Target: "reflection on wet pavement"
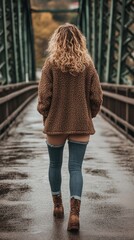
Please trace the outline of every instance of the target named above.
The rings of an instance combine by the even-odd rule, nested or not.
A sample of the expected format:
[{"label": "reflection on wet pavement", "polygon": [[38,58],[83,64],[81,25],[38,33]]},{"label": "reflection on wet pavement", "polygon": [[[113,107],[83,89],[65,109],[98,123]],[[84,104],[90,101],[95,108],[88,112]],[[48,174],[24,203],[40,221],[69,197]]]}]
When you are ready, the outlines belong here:
[{"label": "reflection on wet pavement", "polygon": [[37,97],[28,106],[16,121],[15,125],[9,132],[8,137],[1,141],[0,150],[0,240],[64,240],[134,240],[134,151],[133,144],[119,133],[103,119],[99,115],[94,121],[96,129],[96,134],[92,136],[87,148],[84,160],[83,168],[84,184],[81,211],[81,229],[79,233],[73,234],[66,231],[69,213],[69,207],[68,170],[67,166],[68,162],[68,143],[65,144],[63,169],[62,192],[65,210],[65,219],[54,219],[52,213],[53,208],[49,184],[47,175],[48,173],[48,155],[47,148],[44,136],[42,132],[43,127],[41,117],[36,110]]}]

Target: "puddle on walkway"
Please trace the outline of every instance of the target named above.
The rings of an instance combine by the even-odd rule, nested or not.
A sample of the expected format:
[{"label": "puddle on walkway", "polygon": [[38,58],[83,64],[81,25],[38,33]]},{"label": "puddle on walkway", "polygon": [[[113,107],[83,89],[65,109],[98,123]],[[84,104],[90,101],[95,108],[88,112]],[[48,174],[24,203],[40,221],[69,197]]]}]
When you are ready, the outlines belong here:
[{"label": "puddle on walkway", "polygon": [[0,147],[0,197],[0,240],[64,240],[134,240],[134,187],[134,148],[132,143],[123,137],[99,116],[94,121],[96,130],[96,134],[92,136],[87,148],[83,165],[83,170],[84,184],[81,208],[81,231],[77,234],[68,233],[66,229],[68,220],[69,212],[68,149],[67,144],[65,145],[63,167],[62,190],[65,213],[65,218],[61,221],[55,220],[52,214],[53,208],[52,201],[48,179],[48,166],[49,162],[47,148],[42,130],[42,121],[41,117],[36,110],[37,98],[30,103],[16,123],[17,125],[11,129],[7,139],[3,140]]}]

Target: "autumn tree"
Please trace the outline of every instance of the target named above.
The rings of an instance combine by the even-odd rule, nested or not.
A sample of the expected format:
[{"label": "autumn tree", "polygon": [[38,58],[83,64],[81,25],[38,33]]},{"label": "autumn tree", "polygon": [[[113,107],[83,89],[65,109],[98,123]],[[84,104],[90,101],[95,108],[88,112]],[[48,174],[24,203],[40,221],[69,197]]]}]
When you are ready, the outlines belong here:
[{"label": "autumn tree", "polygon": [[[48,41],[50,37],[54,31],[59,25],[64,23],[67,22],[71,22],[75,24],[76,24],[77,13],[66,13],[68,14],[57,13],[51,14],[53,13],[32,13],[32,17],[34,32],[35,51],[36,61],[36,66],[41,68],[43,64],[46,57],[46,50],[48,43]],[[54,0],[56,1],[48,0],[31,0],[31,8],[38,9],[65,9],[69,8],[70,1],[60,0]]]},{"label": "autumn tree", "polygon": [[46,51],[45,51],[47,47],[48,39],[49,39],[51,35],[58,26],[59,24],[55,21],[54,21],[51,13],[33,13],[32,17],[33,19],[34,34],[35,44],[35,50],[36,60],[36,64],[38,67],[42,65],[45,59],[46,55]]}]

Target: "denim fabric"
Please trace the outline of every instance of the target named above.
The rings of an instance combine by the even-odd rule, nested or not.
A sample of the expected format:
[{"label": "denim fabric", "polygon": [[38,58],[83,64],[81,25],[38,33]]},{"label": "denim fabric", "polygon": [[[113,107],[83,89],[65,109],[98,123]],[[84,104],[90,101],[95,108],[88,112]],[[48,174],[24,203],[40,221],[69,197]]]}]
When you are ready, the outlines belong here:
[{"label": "denim fabric", "polygon": [[[68,167],[70,175],[70,179],[69,183],[70,189],[70,197],[73,197],[77,199],[80,199],[82,194],[83,181],[82,172],[82,165],[84,156],[88,142],[78,142],[70,140],[68,141],[69,151],[69,156]],[[61,183],[62,179],[61,175],[61,171],[63,156],[64,144],[58,146],[52,145],[47,142],[48,149],[50,162],[49,167],[49,179],[51,190],[53,195],[58,194],[61,192]]]},{"label": "denim fabric", "polygon": [[49,179],[51,190],[53,195],[58,195],[61,191],[61,183],[62,179],[61,174],[61,170],[63,157],[63,153],[64,145],[60,145],[58,146],[52,145],[47,142],[48,151],[49,155],[50,162],[49,165],[49,174],[48,172]]},{"label": "denim fabric", "polygon": [[84,157],[85,151],[86,151],[87,143],[76,142],[72,141],[68,141],[69,149],[69,158],[68,167],[70,175],[70,184],[69,182],[70,188],[70,196],[75,198],[80,199],[82,194],[83,182],[82,169],[82,165]]}]

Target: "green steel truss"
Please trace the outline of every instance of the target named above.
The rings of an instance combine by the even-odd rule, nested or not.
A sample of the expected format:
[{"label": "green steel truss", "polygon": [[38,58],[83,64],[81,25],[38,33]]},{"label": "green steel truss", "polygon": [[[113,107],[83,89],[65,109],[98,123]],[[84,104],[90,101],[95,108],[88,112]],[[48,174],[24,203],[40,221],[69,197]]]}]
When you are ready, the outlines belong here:
[{"label": "green steel truss", "polygon": [[30,9],[30,0],[0,0],[0,84],[4,84],[15,83],[19,82],[24,81],[34,80],[35,78],[34,53],[33,44],[33,35],[31,18]]},{"label": "green steel truss", "polygon": [[[80,28],[87,38],[87,46],[93,58],[101,80],[103,82],[122,84],[134,84],[133,75],[134,77],[134,0],[79,0],[80,4],[79,9],[74,10],[79,12],[79,19],[78,23]],[[22,81],[35,80],[35,64],[34,53],[33,34],[31,16],[32,9],[30,9],[30,0],[0,0],[0,84],[16,83]],[[41,10],[45,12],[49,10]]]},{"label": "green steel truss", "polygon": [[134,84],[134,1],[132,0],[80,0],[79,21],[79,26],[80,28],[87,38],[87,45],[90,52],[93,58],[101,80],[103,82],[115,83],[120,84]]}]

